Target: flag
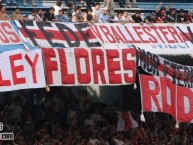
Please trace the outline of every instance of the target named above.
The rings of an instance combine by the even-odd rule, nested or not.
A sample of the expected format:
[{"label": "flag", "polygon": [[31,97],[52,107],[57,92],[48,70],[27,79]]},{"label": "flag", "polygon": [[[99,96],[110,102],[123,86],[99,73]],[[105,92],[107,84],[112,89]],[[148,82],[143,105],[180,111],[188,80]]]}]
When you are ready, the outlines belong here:
[{"label": "flag", "polygon": [[127,112],[117,112],[118,114],[118,118],[117,131],[122,131],[126,130],[130,128],[137,128],[138,126],[138,124],[133,118],[129,111]]}]

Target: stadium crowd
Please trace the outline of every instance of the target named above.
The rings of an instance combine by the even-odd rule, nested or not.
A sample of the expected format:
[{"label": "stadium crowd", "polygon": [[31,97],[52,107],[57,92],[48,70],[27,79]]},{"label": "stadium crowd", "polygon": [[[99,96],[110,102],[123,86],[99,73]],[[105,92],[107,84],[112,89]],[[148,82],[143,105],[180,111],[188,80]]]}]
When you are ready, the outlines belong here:
[{"label": "stadium crowd", "polygon": [[57,0],[56,4],[54,7],[50,7],[48,11],[44,12],[40,9],[36,9],[36,8],[32,10],[31,14],[27,15],[23,15],[18,6],[14,11],[13,11],[11,16],[9,16],[6,12],[6,7],[3,5],[0,6],[0,20],[17,20],[21,21],[25,20],[40,21],[66,22],[74,22],[72,23],[81,22],[87,22],[91,24],[96,23],[123,23],[121,24],[130,23],[138,23],[142,24],[147,23],[145,24],[160,23],[193,23],[193,11],[187,11],[183,9],[178,10],[174,8],[172,8],[172,4],[171,4],[167,7],[162,7],[162,3],[159,4],[152,13],[147,16],[143,19],[141,15],[141,11],[136,11],[135,14],[131,15],[126,11],[121,11],[116,14],[118,15],[114,17],[113,7],[110,2],[112,0],[109,0],[104,8],[100,8],[100,3],[94,3],[94,1],[90,1],[86,4],[87,8],[87,10],[85,13],[81,12],[81,7],[69,2],[67,2],[68,4],[69,9],[65,12],[62,8],[62,2],[61,0]]},{"label": "stadium crowd", "polygon": [[22,90],[17,93],[9,92],[5,93],[4,98],[1,102],[0,106],[1,110],[0,119],[4,124],[4,128],[3,132],[14,132],[15,136],[14,141],[0,141],[1,145],[189,145],[193,144],[193,128],[192,124],[185,124],[181,123],[179,129],[175,129],[175,121],[168,114],[154,113],[145,113],[146,123],[139,121],[140,112],[136,111],[136,104],[131,109],[131,114],[139,124],[139,128],[130,128],[118,132],[116,128],[117,128],[118,115],[116,111],[121,109],[119,101],[112,106],[97,102],[92,102],[88,97],[87,90],[78,90],[74,96],[69,88],[63,95],[55,93],[48,93],[41,89],[38,90]]}]

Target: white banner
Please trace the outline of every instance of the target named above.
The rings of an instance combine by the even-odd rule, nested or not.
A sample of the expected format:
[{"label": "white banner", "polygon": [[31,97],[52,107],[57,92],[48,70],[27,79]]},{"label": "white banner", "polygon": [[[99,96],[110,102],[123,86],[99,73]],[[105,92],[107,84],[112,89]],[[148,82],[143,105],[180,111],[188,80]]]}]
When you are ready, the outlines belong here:
[{"label": "white banner", "polygon": [[0,92],[7,91],[23,89],[30,88],[41,88],[46,86],[45,83],[45,78],[43,64],[41,50],[38,49],[29,51],[18,49],[19,50],[15,50],[1,53],[0,56],[1,61],[0,62]]},{"label": "white banner", "polygon": [[143,24],[145,25],[135,24],[126,24],[124,25],[116,23],[117,24],[96,24],[91,26],[92,31],[98,39],[100,43],[105,45],[105,44],[109,45],[110,44],[132,44],[155,54],[169,54],[174,55],[189,54],[193,54],[193,24],[157,24],[151,25]]}]

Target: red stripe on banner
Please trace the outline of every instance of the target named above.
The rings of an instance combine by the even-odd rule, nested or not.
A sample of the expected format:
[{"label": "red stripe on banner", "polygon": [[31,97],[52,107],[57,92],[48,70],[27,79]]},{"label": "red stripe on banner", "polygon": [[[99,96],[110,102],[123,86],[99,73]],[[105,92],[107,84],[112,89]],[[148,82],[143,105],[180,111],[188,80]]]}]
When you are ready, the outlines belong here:
[{"label": "red stripe on banner", "polygon": [[[60,31],[52,30],[47,30],[47,33],[52,33],[53,36],[52,39],[57,40],[65,40],[65,39],[61,32]],[[31,32],[33,32],[37,35],[33,38],[38,39],[44,39],[46,40],[45,36],[40,30],[30,29],[28,30]],[[87,30],[83,32],[88,35],[88,34],[90,35],[86,38],[89,40],[94,39],[96,38],[92,32],[91,30]],[[68,38],[72,41],[75,41],[74,37],[70,32],[66,31],[64,31],[64,32]],[[82,36],[80,32],[74,32],[77,36],[79,39],[79,41],[83,41],[85,40]],[[19,28],[19,29],[24,36],[25,38],[29,38],[29,36],[25,31],[23,28]]]},{"label": "red stripe on banner", "polygon": [[122,112],[121,114],[124,121],[125,122],[124,129],[127,129],[132,128],[131,120],[130,119],[130,114],[129,116],[128,112]]}]

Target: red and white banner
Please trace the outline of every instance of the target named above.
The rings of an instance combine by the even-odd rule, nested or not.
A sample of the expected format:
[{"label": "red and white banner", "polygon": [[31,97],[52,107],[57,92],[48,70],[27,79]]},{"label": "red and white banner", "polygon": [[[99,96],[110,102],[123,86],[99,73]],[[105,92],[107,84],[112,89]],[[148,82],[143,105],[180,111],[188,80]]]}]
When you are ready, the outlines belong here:
[{"label": "red and white banner", "polygon": [[137,47],[133,47],[136,49],[136,53],[137,57],[136,65],[141,67],[144,71],[153,75],[160,76],[164,76],[166,77],[174,83],[180,86],[186,87],[193,88],[193,66],[188,66],[175,63],[163,58],[159,56],[144,50]]},{"label": "red and white banner", "polygon": [[48,48],[59,48],[80,47],[94,47],[101,46],[97,39],[88,26],[87,23],[76,24],[72,23],[65,23],[45,22],[29,21],[25,21],[22,23],[18,22],[20,21],[15,21],[16,24],[20,32],[20,36],[21,36],[23,40],[28,42],[33,46],[38,46]]},{"label": "red and white banner", "polygon": [[68,86],[91,85],[123,85],[130,84],[135,82],[136,70],[136,56],[135,49],[131,48],[114,49],[92,48],[86,49],[88,48],[70,48],[60,49],[42,48],[42,50],[45,62],[45,66],[46,80],[47,84],[53,86],[70,85]]},{"label": "red and white banner", "polygon": [[11,23],[11,21],[5,21],[1,20],[3,21],[0,20],[0,45],[12,45],[21,44],[22,42],[20,38],[17,33],[13,27]]},{"label": "red and white banner", "polygon": [[0,56],[1,59],[0,64],[0,92],[6,91],[23,89],[30,88],[40,88],[45,87],[45,80],[43,64],[41,50],[38,49],[29,51],[18,49],[19,50],[15,50],[1,53]]},{"label": "red and white banner", "polygon": [[193,28],[193,24],[157,24],[151,25],[143,24],[145,25],[135,24],[126,24],[124,25],[116,23],[117,24],[96,24],[91,26],[92,31],[98,39],[101,44],[132,44],[155,54],[170,54],[174,55],[189,54],[193,52],[193,34],[192,36]]},{"label": "red and white banner", "polygon": [[131,111],[123,112],[117,111],[118,115],[118,120],[117,127],[116,131],[125,131],[131,128],[135,128],[139,127],[138,123],[134,120],[130,112]]},{"label": "red and white banner", "polygon": [[184,87],[178,86],[169,81],[166,77],[151,76],[143,75],[139,75],[140,81],[141,92],[142,106],[142,110],[145,112],[161,112],[168,113],[173,116],[176,120],[178,122],[189,122],[193,123],[193,89]]}]

